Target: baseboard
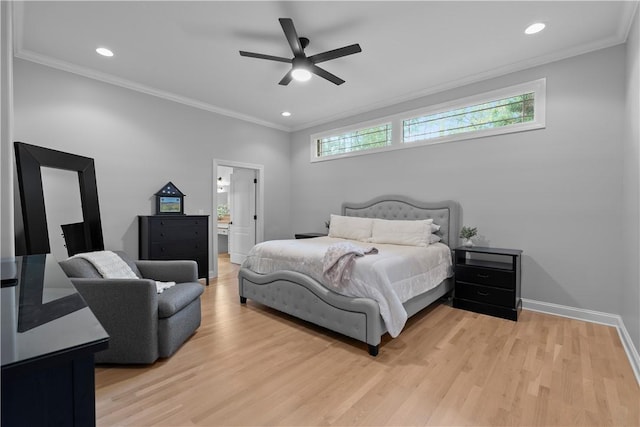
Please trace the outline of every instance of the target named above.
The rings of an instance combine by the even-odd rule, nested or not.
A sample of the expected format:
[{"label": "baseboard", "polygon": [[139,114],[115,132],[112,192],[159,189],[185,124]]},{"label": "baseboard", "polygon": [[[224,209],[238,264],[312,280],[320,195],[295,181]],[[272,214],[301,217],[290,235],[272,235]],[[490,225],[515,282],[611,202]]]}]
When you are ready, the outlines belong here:
[{"label": "baseboard", "polygon": [[523,309],[533,311],[575,319],[615,327],[617,330],[622,344],[624,348],[638,384],[640,385],[640,355],[635,347],[622,319],[619,315],[583,309],[556,304],[526,299],[522,298]]}]

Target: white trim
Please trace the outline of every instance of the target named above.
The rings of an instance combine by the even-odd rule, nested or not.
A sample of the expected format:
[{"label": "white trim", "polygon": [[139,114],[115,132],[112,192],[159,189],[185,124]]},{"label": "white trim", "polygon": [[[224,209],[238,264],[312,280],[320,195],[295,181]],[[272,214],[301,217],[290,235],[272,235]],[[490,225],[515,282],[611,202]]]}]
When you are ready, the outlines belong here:
[{"label": "white trim", "polygon": [[527,310],[569,318],[615,327],[617,331],[634,374],[639,385],[640,385],[640,356],[626,328],[622,319],[619,315],[572,307],[557,304],[526,299],[522,298],[522,307]]},{"label": "white trim", "polygon": [[[400,137],[402,143],[409,145],[428,145],[437,143],[477,138],[517,132],[534,129],[544,128],[546,121],[546,77],[537,80],[507,87],[450,101],[436,105],[418,109],[407,112],[401,120]],[[534,105],[534,121],[495,128],[469,132],[413,142],[404,142],[402,133],[404,121],[419,117],[481,104],[520,95],[529,92],[535,92]]]},{"label": "white trim", "polygon": [[[520,132],[544,128],[546,127],[546,78],[541,78],[536,80],[522,83],[437,104],[406,111],[399,113],[312,134],[310,138],[310,162],[314,163],[401,149],[406,149],[449,142],[459,141]],[[492,101],[522,94],[534,91],[534,121],[489,129],[468,132],[413,142],[403,143],[403,121],[408,119]],[[317,157],[317,140],[370,127],[381,126],[391,122],[392,141],[391,145],[379,148],[355,151],[336,155]]]},{"label": "white trim", "polygon": [[[388,117],[381,118],[358,123],[311,135],[311,162],[316,162],[367,154],[393,150],[396,143],[396,124]],[[356,131],[380,126],[390,126],[391,134],[391,145],[383,147],[363,150],[327,156],[316,157],[316,140],[326,138],[333,136],[338,136]]]},{"label": "white trim", "polygon": [[[218,199],[217,186],[218,168],[221,166],[236,168],[252,169],[256,171],[258,184],[256,194],[256,214],[257,218],[256,223],[256,243],[264,241],[264,165],[232,161],[217,159],[213,159],[211,188],[212,196],[212,221],[213,225],[217,225],[217,211]],[[216,231],[217,227],[212,227],[212,248],[211,252],[213,260],[211,264],[213,268],[209,273],[210,278],[216,278],[218,275],[218,240]]]},{"label": "white trim", "polygon": [[633,22],[633,17],[635,16],[636,10],[640,6],[640,1],[636,0],[634,1],[627,1],[623,3],[623,9],[621,14],[621,18],[622,24],[618,28],[617,37],[625,42],[627,41]]}]

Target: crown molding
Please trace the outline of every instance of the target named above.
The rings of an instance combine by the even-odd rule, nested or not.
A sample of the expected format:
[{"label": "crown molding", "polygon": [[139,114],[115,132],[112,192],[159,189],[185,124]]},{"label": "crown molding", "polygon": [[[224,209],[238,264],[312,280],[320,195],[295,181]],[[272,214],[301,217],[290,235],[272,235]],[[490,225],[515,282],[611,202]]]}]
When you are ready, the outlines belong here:
[{"label": "crown molding", "polygon": [[114,76],[110,74],[100,72],[89,68],[81,67],[71,63],[35,53],[24,49],[20,49],[15,52],[15,57],[78,75],[118,86],[164,99],[217,114],[288,132],[292,129],[280,125],[230,110],[219,107],[203,102],[169,92],[157,89],[143,84]]},{"label": "crown molding", "polygon": [[636,11],[640,5],[640,0],[636,0],[632,1],[628,1],[624,2],[622,11],[620,19],[621,25],[619,26],[617,36],[624,41],[627,40],[635,17]]}]

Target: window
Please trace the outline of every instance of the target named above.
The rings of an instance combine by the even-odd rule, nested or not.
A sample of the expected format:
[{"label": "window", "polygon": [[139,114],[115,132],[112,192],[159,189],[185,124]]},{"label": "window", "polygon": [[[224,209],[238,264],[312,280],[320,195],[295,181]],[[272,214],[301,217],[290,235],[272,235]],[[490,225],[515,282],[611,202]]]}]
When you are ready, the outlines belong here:
[{"label": "window", "polygon": [[368,150],[386,147],[391,145],[391,123],[384,124],[332,135],[319,138],[315,140],[316,150],[316,157],[336,156],[362,150]]},{"label": "window", "polygon": [[351,127],[338,129],[311,136],[311,161],[313,162],[399,149],[410,148],[438,143],[477,138],[544,128],[546,121],[545,109],[546,97],[546,79],[538,80],[415,110],[381,118],[372,122],[357,124]]},{"label": "window", "polygon": [[403,122],[403,143],[409,143],[467,132],[471,132],[508,126],[532,121],[534,117],[534,107],[535,93],[531,92],[506,98],[419,117],[405,120]]}]

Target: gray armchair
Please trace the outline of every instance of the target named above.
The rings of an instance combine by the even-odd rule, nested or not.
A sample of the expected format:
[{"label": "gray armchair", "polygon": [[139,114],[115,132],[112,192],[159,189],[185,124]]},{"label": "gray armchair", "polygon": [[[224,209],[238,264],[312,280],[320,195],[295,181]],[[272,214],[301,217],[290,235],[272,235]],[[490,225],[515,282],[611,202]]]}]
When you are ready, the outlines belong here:
[{"label": "gray armchair", "polygon": [[[133,261],[121,252],[116,252],[132,269],[140,279],[104,279],[91,263],[81,258],[73,258],[60,262],[60,265],[110,336],[109,348],[95,355],[96,363],[142,364],[152,363],[160,357],[169,357],[196,331],[201,321],[201,306],[200,297],[204,288],[197,281],[197,265],[195,261]],[[176,285],[157,295],[155,280],[162,281],[175,281]]]}]

